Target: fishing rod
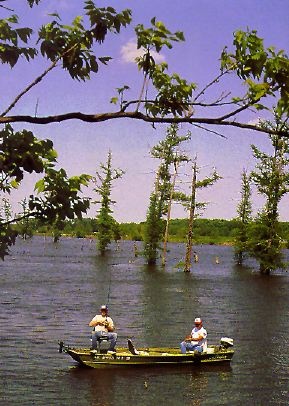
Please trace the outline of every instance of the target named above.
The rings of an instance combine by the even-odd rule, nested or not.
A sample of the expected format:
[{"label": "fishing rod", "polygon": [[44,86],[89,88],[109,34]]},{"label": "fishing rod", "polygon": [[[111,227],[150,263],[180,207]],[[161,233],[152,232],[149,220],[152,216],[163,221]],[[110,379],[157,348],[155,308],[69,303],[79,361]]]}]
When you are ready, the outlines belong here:
[{"label": "fishing rod", "polygon": [[112,267],[116,265],[117,264],[108,264],[111,265],[109,273],[109,280],[108,291],[107,295],[106,306],[108,307],[110,299],[111,288],[112,276]]}]

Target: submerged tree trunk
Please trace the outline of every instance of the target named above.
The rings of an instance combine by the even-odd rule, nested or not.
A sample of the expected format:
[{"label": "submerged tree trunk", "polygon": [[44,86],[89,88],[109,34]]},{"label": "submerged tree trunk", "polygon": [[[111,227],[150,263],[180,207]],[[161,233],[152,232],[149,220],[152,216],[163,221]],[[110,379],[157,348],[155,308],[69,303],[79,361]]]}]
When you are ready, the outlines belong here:
[{"label": "submerged tree trunk", "polygon": [[271,269],[263,263],[261,261],[260,264],[259,269],[261,274],[266,275],[270,275]]},{"label": "submerged tree trunk", "polygon": [[177,163],[175,163],[174,167],[175,169],[171,186],[170,195],[167,212],[166,226],[165,230],[163,247],[162,262],[162,266],[164,267],[166,263],[167,244],[168,240],[169,230],[169,224],[171,213],[171,211],[173,196],[175,188],[176,179],[177,175]]},{"label": "submerged tree trunk", "polygon": [[238,265],[243,265],[243,261],[248,255],[248,232],[250,223],[252,220],[252,214],[251,193],[250,178],[244,169],[242,173],[241,198],[240,202],[237,207],[238,219],[238,230],[235,239],[234,251],[235,253],[235,260]]},{"label": "submerged tree trunk", "polygon": [[197,168],[196,159],[195,161],[192,169],[191,198],[190,202],[189,221],[187,239],[186,252],[184,270],[184,272],[190,272],[191,266],[191,262],[193,239],[193,226],[195,214],[196,202],[196,184],[197,172]]}]

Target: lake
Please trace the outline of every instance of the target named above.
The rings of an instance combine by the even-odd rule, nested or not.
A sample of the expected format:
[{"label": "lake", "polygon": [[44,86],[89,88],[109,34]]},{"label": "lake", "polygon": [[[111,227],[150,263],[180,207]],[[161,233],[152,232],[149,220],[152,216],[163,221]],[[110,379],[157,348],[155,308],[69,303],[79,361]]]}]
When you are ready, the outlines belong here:
[{"label": "lake", "polygon": [[[35,237],[26,241],[18,240],[11,253],[0,265],[1,297],[0,332],[1,338],[0,405],[81,405],[106,405],[289,405],[289,276],[287,272],[277,272],[268,277],[260,275],[253,260],[247,267],[235,267],[232,247],[203,245],[195,247],[200,260],[188,275],[175,266],[185,254],[184,244],[169,244],[168,260],[166,270],[160,267],[148,268],[141,257],[134,257],[133,243],[128,241],[113,244],[105,257],[98,256],[94,240],[63,238],[55,245],[50,238]],[[136,346],[177,346],[190,331],[195,317],[202,317],[207,330],[209,343],[218,343],[222,336],[234,338],[235,354],[230,366],[202,366],[186,368],[129,368],[118,370],[98,370],[79,368],[69,356],[58,353],[58,340],[77,346],[90,346],[90,329],[87,324],[98,311],[100,305],[109,301],[109,312],[117,327],[119,346],[125,346],[127,338],[131,336]]]}]

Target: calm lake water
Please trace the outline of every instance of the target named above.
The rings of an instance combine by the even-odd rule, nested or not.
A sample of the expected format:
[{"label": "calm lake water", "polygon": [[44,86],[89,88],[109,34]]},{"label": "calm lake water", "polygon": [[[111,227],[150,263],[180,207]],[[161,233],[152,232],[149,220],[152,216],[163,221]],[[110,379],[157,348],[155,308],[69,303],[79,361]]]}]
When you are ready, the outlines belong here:
[{"label": "calm lake water", "polygon": [[[0,352],[0,404],[5,406],[16,405],[106,405],[268,405],[289,405],[289,274],[285,272],[266,277],[259,275],[253,262],[248,268],[234,267],[232,248],[228,247],[208,246],[196,247],[200,262],[194,265],[192,273],[187,274],[174,267],[184,254],[184,244],[170,244],[167,270],[147,268],[140,257],[135,258],[132,242],[121,242],[119,246],[113,245],[105,258],[97,256],[95,244],[88,239],[63,239],[56,245],[49,239],[36,237],[29,241],[18,241],[11,254],[0,266],[1,297],[0,330],[1,341]],[[144,368],[102,371],[78,368],[69,356],[58,353],[58,339],[72,345],[90,346],[89,320],[98,312],[99,305],[106,302],[108,297],[110,313],[116,324],[119,337],[118,345],[126,345],[127,337],[132,337],[136,346],[176,346],[191,329],[194,318],[198,316],[203,318],[210,343],[217,343],[222,336],[234,337],[235,354],[230,366],[179,368]],[[217,255],[221,263],[214,263]]]}]

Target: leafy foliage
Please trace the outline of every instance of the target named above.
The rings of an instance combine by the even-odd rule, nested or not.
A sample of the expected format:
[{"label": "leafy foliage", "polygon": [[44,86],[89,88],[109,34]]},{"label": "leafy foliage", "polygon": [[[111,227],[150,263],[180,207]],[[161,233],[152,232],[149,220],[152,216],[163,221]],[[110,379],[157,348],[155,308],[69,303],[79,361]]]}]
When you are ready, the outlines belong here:
[{"label": "leafy foliage", "polygon": [[20,56],[24,56],[28,61],[35,58],[37,54],[37,50],[35,48],[19,46],[21,42],[27,43],[32,33],[32,29],[27,27],[23,28],[19,28],[13,29],[11,25],[18,24],[18,18],[16,15],[12,15],[12,16],[6,19],[0,19],[0,59],[1,63],[6,63],[13,67],[18,61]]},{"label": "leafy foliage", "polygon": [[[237,75],[242,79],[247,86],[248,90],[247,92],[246,103],[253,105],[265,96],[272,95],[277,96],[279,92],[279,98],[277,102],[277,112],[280,116],[289,112],[289,85],[288,81],[289,63],[288,56],[282,51],[275,52],[274,47],[264,48],[263,39],[259,38],[255,30],[249,31],[245,32],[237,30],[234,34],[234,39],[235,53],[228,53],[226,47],[223,51],[221,58],[221,68],[231,71],[236,71]],[[266,108],[263,104],[257,104],[257,109]]]},{"label": "leafy foliage", "polygon": [[[87,186],[90,176],[85,174],[78,176],[68,178],[65,171],[61,169],[58,171],[53,168],[45,168],[45,177],[36,183],[35,188],[39,195],[37,196],[31,195],[27,205],[25,202],[25,209],[21,216],[10,220],[6,218],[0,218],[0,250],[2,259],[9,253],[9,246],[15,243],[16,238],[18,234],[26,235],[33,234],[30,227],[31,223],[27,221],[29,217],[36,219],[41,223],[54,224],[58,230],[63,227],[65,218],[69,218],[73,219],[75,216],[82,219],[82,214],[86,212],[89,206],[89,199],[80,197],[79,195],[82,186]],[[11,223],[19,223],[19,227],[12,227]]]},{"label": "leafy foliage", "polygon": [[283,246],[283,242],[279,234],[279,223],[275,222],[272,229],[272,223],[268,222],[268,217],[265,211],[261,213],[253,223],[250,223],[248,230],[248,248],[249,254],[255,258],[259,263],[260,272],[264,274],[269,274],[273,270],[280,268],[281,269],[285,267],[281,250]]},{"label": "leafy foliage", "polygon": [[[250,108],[255,110],[266,109],[271,110],[271,95],[276,98],[276,107],[279,115],[287,114],[289,110],[289,87],[288,83],[289,65],[288,57],[283,50],[278,51],[273,47],[266,48],[255,30],[239,31],[234,32],[233,49],[229,51],[226,46],[221,55],[221,73],[196,94],[197,84],[184,79],[177,73],[169,74],[167,63],[156,64],[155,53],[159,53],[165,48],[171,49],[174,44],[185,40],[182,31],[171,32],[162,21],[152,18],[149,28],[139,23],[135,28],[138,48],[144,50],[143,55],[136,60],[137,66],[144,76],[143,85],[139,99],[119,103],[121,108],[117,115],[109,112],[106,119],[113,119],[118,116],[140,119],[154,123],[165,121],[170,123],[179,122],[202,123],[206,125],[229,125],[244,128],[253,128],[259,131],[269,132],[256,125],[232,120],[226,121],[230,117],[239,117],[239,113]],[[112,7],[97,7],[92,0],[86,0],[83,7],[84,16],[77,15],[69,25],[62,24],[60,16],[56,13],[49,15],[54,18],[38,31],[37,47],[23,47],[19,42],[27,43],[31,39],[32,29],[27,27],[14,29],[14,25],[18,23],[18,17],[14,15],[0,21],[2,40],[0,36],[0,61],[14,66],[19,60],[19,56],[24,56],[30,62],[39,53],[52,62],[51,66],[24,91],[21,97],[32,87],[38,84],[43,77],[61,61],[63,67],[73,79],[85,81],[89,79],[92,73],[98,73],[99,64],[106,64],[112,59],[109,55],[99,56],[95,45],[103,44],[109,33],[117,34],[132,22],[131,10],[127,9],[118,12]],[[232,109],[227,114],[214,117],[210,114],[206,117],[197,115],[196,106],[211,109],[224,106],[223,100],[229,96],[224,96],[221,89],[221,96],[215,101],[199,101],[201,96],[207,96],[207,90],[214,85],[219,85],[221,79],[234,72],[247,88],[246,94],[242,96],[235,94],[227,104]],[[74,117],[81,120],[102,121],[104,115],[94,114],[89,118],[83,114],[75,114]],[[140,112],[141,107],[144,113],[132,115],[127,109],[133,104],[137,105],[136,112]],[[52,116],[43,120],[39,117],[33,119],[42,123],[52,122],[56,119]],[[149,80],[152,84],[150,99],[144,90]],[[41,0],[27,0],[27,4],[31,7],[38,5]],[[21,117],[22,122],[29,121],[33,118]],[[64,119],[71,119],[71,115],[66,115]],[[265,98],[270,101],[269,105],[265,103]],[[113,103],[117,102],[115,97],[111,99]],[[13,117],[13,121],[18,119]]]},{"label": "leafy foliage", "polygon": [[[0,190],[5,193],[10,193],[13,188],[19,187],[26,173],[43,173],[44,177],[37,182],[35,189],[37,196],[31,195],[29,199],[28,209],[25,205],[25,213],[13,219],[0,218],[1,244],[1,257],[7,254],[9,246],[14,243],[17,235],[23,229],[27,228],[31,217],[38,219],[43,223],[54,224],[55,229],[61,229],[65,218],[81,218],[82,214],[86,212],[89,206],[89,200],[80,197],[81,187],[87,185],[90,178],[87,174],[68,178],[64,169],[54,170],[57,155],[50,140],[38,140],[31,131],[25,130],[15,132],[9,123],[0,132]],[[96,42],[101,44],[109,33],[119,33],[121,28],[129,24],[131,18],[129,9],[118,13],[112,7],[97,8],[91,0],[85,2],[85,9],[90,25],[88,29],[84,27],[82,17],[78,16],[73,20],[71,25],[63,25],[57,13],[53,15],[54,19],[39,30],[38,42],[41,54],[55,64],[58,60],[62,60],[63,68],[67,70],[73,79],[82,80],[89,79],[91,72],[98,72],[98,63],[107,64],[111,58],[104,56],[95,57],[92,48]],[[31,37],[33,32],[31,28],[14,28],[18,23],[18,18],[15,14],[8,18],[0,20],[0,61],[13,67],[22,55],[29,61],[37,55],[38,49],[22,46],[20,42],[27,44]],[[27,0],[28,5],[32,7],[40,3],[40,0]],[[39,82],[47,73],[49,69],[34,82],[28,89]],[[14,106],[21,96],[19,96],[2,116]],[[17,230],[10,225],[18,222]]]},{"label": "leafy foliage", "polygon": [[11,219],[12,215],[12,209],[8,199],[4,198],[2,198],[2,200],[0,204],[0,224],[5,222],[7,224],[4,226],[0,226],[0,257],[3,261],[6,254],[7,256],[9,252],[9,246],[10,246],[15,243],[17,232],[13,229],[9,223]]},{"label": "leafy foliage", "polygon": [[42,193],[43,197],[30,196],[29,207],[36,218],[40,218],[44,221],[51,222],[58,221],[60,222],[67,218],[73,219],[75,216],[81,218],[83,213],[85,213],[89,207],[89,199],[84,199],[79,196],[82,186],[87,186],[91,176],[84,174],[68,178],[64,169],[56,170],[53,167],[46,170],[44,178],[37,182],[34,189],[39,193]]},{"label": "leafy foliage", "polygon": [[[1,224],[0,229],[0,257],[3,261],[5,256],[9,254],[9,247],[15,243],[17,235],[17,233],[10,225],[6,225],[2,226]],[[2,219],[0,217],[0,223]]]},{"label": "leafy foliage", "polygon": [[[172,41],[176,42],[185,40],[182,32],[178,31],[174,33],[170,32],[167,28],[164,23],[160,21],[156,21],[156,18],[152,18],[151,23],[152,27],[146,29],[142,24],[138,24],[135,29],[137,37],[137,47],[140,48],[142,47],[147,50],[155,49],[156,52],[160,52],[164,46],[165,46],[171,49],[172,47]],[[148,72],[149,70],[144,69],[145,72]]]},{"label": "leafy foliage", "polygon": [[16,133],[10,125],[6,125],[0,132],[0,149],[1,153],[0,158],[0,189],[6,192],[10,192],[11,188],[16,187],[23,179],[25,172],[32,173],[32,172],[41,173],[47,168],[51,167],[56,160],[57,154],[53,147],[52,141],[48,140],[40,140],[35,137],[31,131],[23,130]]},{"label": "leafy foliage", "polygon": [[196,86],[194,83],[189,83],[177,74],[169,75],[165,72],[168,68],[167,63],[156,64],[152,51],[159,53],[165,46],[172,49],[172,42],[184,41],[184,36],[182,32],[178,31],[173,33],[167,29],[164,23],[153,18],[151,21],[152,27],[146,28],[140,23],[135,29],[137,37],[137,47],[144,49],[144,54],[136,59],[139,70],[143,72],[144,76],[150,78],[157,93],[154,101],[145,101],[144,106],[148,114],[152,114],[154,117],[158,115],[164,116],[168,114],[178,115],[182,116],[188,107],[192,93]]},{"label": "leafy foliage", "polygon": [[122,26],[126,26],[131,20],[131,14],[129,10],[125,10],[118,14],[115,9],[111,7],[105,8],[96,8],[93,1],[88,0],[85,7],[86,13],[89,18],[90,24],[90,28],[86,29],[82,22],[82,17],[79,16],[75,18],[70,26],[61,24],[56,19],[39,30],[39,38],[41,54],[53,62],[62,59],[63,69],[67,70],[71,77],[78,80],[86,80],[90,78],[91,72],[97,73],[99,68],[98,61],[106,65],[111,58],[107,56],[96,57],[92,49],[95,42],[101,44],[105,39],[108,32],[119,33]]},{"label": "leafy foliage", "polygon": [[140,49],[141,48],[145,50],[143,56],[136,58],[136,60],[138,67],[144,74],[146,76],[152,77],[155,71],[157,65],[151,51],[158,53],[166,46],[170,49],[172,48],[172,41],[178,42],[179,41],[184,41],[184,37],[182,32],[171,33],[161,21],[157,21],[154,17],[151,21],[152,26],[149,28],[145,28],[143,24],[139,24],[135,27],[135,31],[137,38],[137,48]]},{"label": "leafy foliage", "polygon": [[155,88],[158,92],[154,102],[146,102],[145,105],[146,110],[154,116],[160,115],[165,116],[172,113],[175,116],[182,116],[187,114],[188,107],[190,103],[193,91],[197,86],[193,83],[188,83],[187,80],[181,78],[178,74],[169,75],[164,71],[168,68],[166,62],[156,66],[152,75],[152,82]]},{"label": "leafy foliage", "polygon": [[[288,171],[289,163],[289,143],[288,138],[271,135],[270,139],[272,143],[273,150],[273,154],[269,155],[259,150],[256,146],[252,146],[254,156],[257,159],[256,170],[251,173],[251,177],[257,187],[259,193],[266,197],[266,201],[265,206],[250,229],[250,237],[248,241],[248,247],[249,253],[259,261],[261,272],[268,274],[273,270],[279,267],[283,268],[281,250],[282,246],[282,242],[279,235],[278,210],[279,203],[282,197],[289,192],[289,175]],[[265,122],[262,125],[277,129],[281,129],[288,132],[289,129],[286,121],[282,121],[281,117],[276,112],[275,123]]]}]

